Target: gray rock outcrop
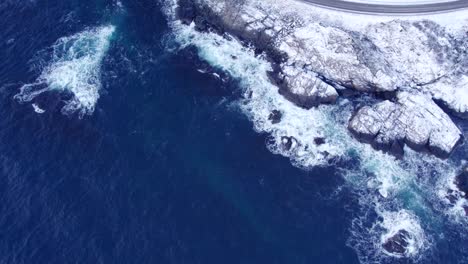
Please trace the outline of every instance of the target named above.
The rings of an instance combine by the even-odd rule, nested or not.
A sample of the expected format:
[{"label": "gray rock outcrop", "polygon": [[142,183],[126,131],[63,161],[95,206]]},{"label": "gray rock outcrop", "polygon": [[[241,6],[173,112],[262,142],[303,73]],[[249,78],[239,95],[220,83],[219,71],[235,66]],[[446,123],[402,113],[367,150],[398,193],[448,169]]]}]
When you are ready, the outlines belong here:
[{"label": "gray rock outcrop", "polygon": [[359,140],[371,143],[375,148],[398,154],[402,154],[404,144],[416,150],[427,150],[439,157],[446,158],[460,142],[462,139],[462,133],[446,113],[441,110],[428,96],[421,94],[416,94],[408,92],[398,92],[396,102],[392,102],[387,100],[376,104],[372,106],[365,106],[358,110],[349,123],[349,129]]},{"label": "gray rock outcrop", "polygon": [[283,68],[283,72],[280,74],[285,85],[280,85],[281,89],[280,92],[287,98],[302,107],[309,108],[324,103],[334,103],[337,99],[339,95],[335,88],[321,80],[315,73],[296,67],[288,66]]}]

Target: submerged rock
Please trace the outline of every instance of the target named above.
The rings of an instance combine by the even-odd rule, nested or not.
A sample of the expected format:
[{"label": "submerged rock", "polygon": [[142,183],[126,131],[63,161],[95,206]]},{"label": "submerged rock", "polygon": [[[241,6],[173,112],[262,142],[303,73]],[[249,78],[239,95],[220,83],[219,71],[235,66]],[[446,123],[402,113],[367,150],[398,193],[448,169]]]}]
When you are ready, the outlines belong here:
[{"label": "submerged rock", "polygon": [[270,114],[268,118],[271,122],[273,124],[275,124],[280,123],[283,115],[279,110],[273,110]]},{"label": "submerged rock", "polygon": [[464,193],[464,197],[468,199],[468,167],[465,167],[461,174],[458,175],[456,179],[456,184],[458,188],[458,189]]},{"label": "submerged rock", "polygon": [[297,144],[297,140],[293,137],[290,137],[284,136],[281,139],[282,145],[285,150],[290,150],[294,148]]},{"label": "submerged rock", "polygon": [[319,137],[315,138],[314,139],[314,143],[317,145],[322,145],[326,143],[325,138]]},{"label": "submerged rock", "polygon": [[382,246],[384,250],[391,254],[399,255],[400,256],[404,256],[407,251],[407,247],[409,246],[410,235],[408,231],[404,230],[399,230],[395,235],[389,238],[385,241],[384,242]]},{"label": "submerged rock", "polygon": [[455,147],[459,144],[462,139],[462,133],[446,113],[435,104],[431,98],[421,94],[416,94],[408,92],[401,92],[397,94],[397,102],[392,102],[387,100],[372,106],[366,106],[357,111],[349,123],[349,129],[360,141],[371,143],[375,148],[397,154],[402,154],[404,144],[416,150],[427,150],[439,157],[444,158],[448,157]]}]

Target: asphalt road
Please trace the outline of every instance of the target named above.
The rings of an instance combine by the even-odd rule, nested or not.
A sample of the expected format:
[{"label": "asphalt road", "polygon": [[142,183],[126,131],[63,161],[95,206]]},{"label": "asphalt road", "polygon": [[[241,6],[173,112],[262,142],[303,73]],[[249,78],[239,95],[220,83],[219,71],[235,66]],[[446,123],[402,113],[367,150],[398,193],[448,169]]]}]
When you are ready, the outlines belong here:
[{"label": "asphalt road", "polygon": [[468,0],[460,0],[451,2],[439,3],[428,4],[412,5],[389,5],[369,4],[363,3],[347,2],[340,0],[300,0],[300,1],[323,7],[354,12],[361,13],[369,13],[392,14],[408,14],[429,13],[433,13],[444,12],[468,8]]}]

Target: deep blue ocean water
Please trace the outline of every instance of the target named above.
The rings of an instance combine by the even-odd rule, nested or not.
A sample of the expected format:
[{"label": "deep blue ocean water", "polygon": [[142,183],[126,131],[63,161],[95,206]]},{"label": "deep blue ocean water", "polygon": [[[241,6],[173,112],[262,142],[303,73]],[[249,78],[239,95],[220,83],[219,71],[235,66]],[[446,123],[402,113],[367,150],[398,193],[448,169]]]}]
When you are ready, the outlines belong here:
[{"label": "deep blue ocean water", "polygon": [[[238,97],[236,83],[224,83],[196,70],[200,60],[188,52],[168,53],[166,40],[170,30],[156,0],[127,0],[122,2],[99,0],[5,0],[0,3],[0,184],[0,263],[290,263],[358,263],[356,252],[346,244],[353,215],[358,206],[356,197],[333,168],[319,168],[307,171],[294,168],[288,159],[273,154],[264,146],[268,136],[254,132],[251,122],[229,103]],[[42,94],[33,100],[47,112],[41,114],[34,113],[31,103],[19,103],[14,97],[21,85],[33,82],[41,72],[32,66],[32,60],[62,37],[71,35],[89,28],[110,23],[116,27],[110,47],[103,61],[101,72],[103,88],[94,112],[81,118],[76,115],[65,115],[59,112],[67,97],[67,93],[51,92]],[[455,263],[458,256],[449,254],[448,243],[441,243],[440,252],[433,253],[433,261],[441,263],[442,259]]]},{"label": "deep blue ocean water", "polygon": [[[306,172],[293,168],[288,160],[271,154],[265,147],[265,136],[254,133],[250,121],[226,105],[235,96],[235,87],[224,85],[198,72],[194,66],[196,59],[166,52],[162,43],[169,30],[159,5],[153,0],[123,2],[126,8],[125,14],[119,14],[116,3],[109,1],[48,1],[8,1],[0,4],[0,81],[2,85],[0,111],[0,263],[309,263],[313,261],[351,263],[356,262],[355,253],[345,245],[348,221],[346,207],[353,206],[353,197],[327,198],[342,181],[330,170],[322,169]],[[104,92],[93,114],[82,118],[60,114],[62,94],[50,93],[36,99],[47,112],[40,116],[32,110],[31,104],[21,104],[13,99],[20,84],[34,81],[38,73],[31,69],[29,61],[59,38],[114,19],[118,29],[102,68]]]}]

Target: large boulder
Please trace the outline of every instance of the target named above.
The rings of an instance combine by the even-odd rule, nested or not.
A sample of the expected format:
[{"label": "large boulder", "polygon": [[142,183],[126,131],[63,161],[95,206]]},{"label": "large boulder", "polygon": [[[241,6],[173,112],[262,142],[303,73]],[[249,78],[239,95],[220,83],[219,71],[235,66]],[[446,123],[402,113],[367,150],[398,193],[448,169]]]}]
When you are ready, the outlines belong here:
[{"label": "large boulder", "polygon": [[401,155],[404,144],[416,150],[427,150],[439,157],[444,158],[448,157],[462,139],[462,133],[445,112],[429,97],[420,93],[402,92],[398,92],[395,103],[387,100],[376,104],[372,106],[365,106],[358,110],[349,123],[349,129],[360,141],[371,143],[375,148]]}]

